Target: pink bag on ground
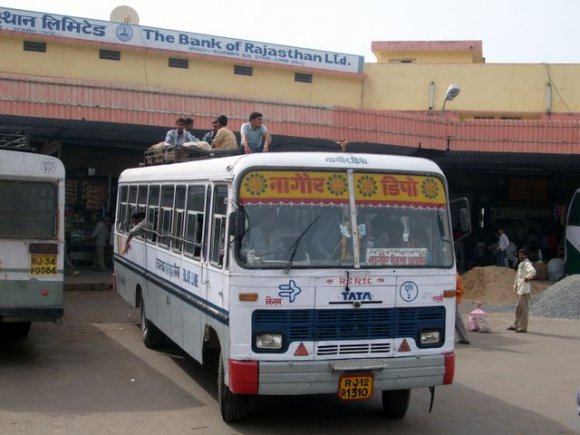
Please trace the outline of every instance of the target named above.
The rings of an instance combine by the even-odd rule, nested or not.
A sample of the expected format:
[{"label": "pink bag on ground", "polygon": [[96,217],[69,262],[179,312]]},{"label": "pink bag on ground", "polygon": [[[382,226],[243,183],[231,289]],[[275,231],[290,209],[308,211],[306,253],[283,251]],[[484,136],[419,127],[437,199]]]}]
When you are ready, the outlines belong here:
[{"label": "pink bag on ground", "polygon": [[485,311],[481,308],[482,302],[477,302],[477,308],[472,311],[471,312],[468,317],[468,331],[488,332],[490,331],[489,320]]}]

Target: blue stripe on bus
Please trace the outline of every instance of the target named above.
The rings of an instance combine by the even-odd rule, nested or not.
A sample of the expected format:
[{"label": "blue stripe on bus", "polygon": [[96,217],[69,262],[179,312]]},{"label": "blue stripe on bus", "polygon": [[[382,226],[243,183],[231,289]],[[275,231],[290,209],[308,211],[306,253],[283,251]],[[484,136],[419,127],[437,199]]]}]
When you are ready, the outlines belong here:
[{"label": "blue stripe on bus", "polygon": [[147,281],[152,283],[190,305],[227,326],[229,323],[229,312],[222,308],[207,301],[200,297],[189,292],[169,281],[156,275],[136,264],[115,253],[114,261],[119,263],[141,276]]}]

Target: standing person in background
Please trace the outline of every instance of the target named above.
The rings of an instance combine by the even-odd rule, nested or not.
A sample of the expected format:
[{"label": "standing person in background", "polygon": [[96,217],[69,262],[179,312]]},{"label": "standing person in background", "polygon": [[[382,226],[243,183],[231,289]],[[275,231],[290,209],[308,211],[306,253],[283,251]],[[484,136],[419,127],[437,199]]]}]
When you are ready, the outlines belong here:
[{"label": "standing person in background", "polygon": [[520,249],[518,253],[520,261],[516,273],[513,290],[517,293],[517,300],[515,312],[515,323],[506,329],[512,330],[518,333],[523,333],[527,332],[528,322],[529,308],[531,304],[531,286],[529,282],[535,277],[536,271],[533,266],[528,257],[528,251],[525,249]]},{"label": "standing person in background", "polygon": [[497,231],[498,238],[498,243],[496,249],[496,266],[507,267],[507,263],[506,250],[510,243],[509,239],[502,227],[499,227]]},{"label": "standing person in background", "polygon": [[460,309],[461,300],[464,293],[464,284],[461,276],[457,272],[456,277],[456,307],[455,326],[455,330],[459,343],[467,345],[471,344],[469,340],[467,331],[463,321],[462,315]]},{"label": "standing person in background", "polygon": [[261,152],[268,152],[271,141],[271,136],[266,126],[262,124],[262,114],[258,112],[252,112],[249,118],[249,122],[242,124],[240,132],[241,134],[241,140],[242,152],[246,154]]},{"label": "standing person in background", "polygon": [[65,243],[64,250],[65,274],[69,273],[74,276],[79,275],[79,271],[75,267],[70,258],[70,245],[71,239],[69,230],[65,230]]},{"label": "standing person in background", "polygon": [[511,240],[506,250],[506,258],[507,266],[514,269],[517,267],[518,261],[517,247],[515,243]]},{"label": "standing person in background", "polygon": [[217,128],[216,133],[213,139],[212,149],[233,150],[237,149],[237,142],[236,138],[234,134],[227,126],[228,122],[228,118],[224,115],[220,115],[214,122]]},{"label": "standing person in background", "polygon": [[113,220],[108,216],[98,222],[91,236],[91,237],[95,242],[95,258],[92,270],[106,271],[105,256],[105,251],[109,243],[110,229]]}]

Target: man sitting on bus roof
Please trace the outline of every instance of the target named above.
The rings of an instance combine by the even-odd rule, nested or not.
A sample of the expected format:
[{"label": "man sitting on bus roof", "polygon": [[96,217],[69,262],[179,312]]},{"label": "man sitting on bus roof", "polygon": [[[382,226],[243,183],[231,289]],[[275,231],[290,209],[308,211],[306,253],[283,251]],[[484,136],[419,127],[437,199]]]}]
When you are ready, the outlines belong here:
[{"label": "man sitting on bus roof", "polygon": [[216,123],[218,129],[213,139],[212,146],[213,149],[230,150],[234,150],[238,148],[237,142],[236,138],[234,134],[230,129],[226,127],[228,123],[228,118],[224,115],[219,115],[214,122]]},{"label": "man sitting on bus roof", "polygon": [[193,137],[185,128],[185,118],[178,118],[176,121],[176,128],[168,131],[165,138],[165,146],[180,146],[187,142],[195,142],[199,140]]},{"label": "man sitting on bus roof", "polygon": [[185,126],[185,131],[186,131],[190,134],[193,139],[193,141],[198,141],[199,139],[195,136],[193,131],[194,119],[190,117],[188,117],[184,119],[185,123],[184,128]]},{"label": "man sitting on bus roof", "polygon": [[262,122],[262,114],[258,112],[252,112],[249,118],[249,122],[242,124],[240,132],[241,136],[241,152],[247,154],[261,152],[268,152],[271,141],[271,136],[266,126]]}]

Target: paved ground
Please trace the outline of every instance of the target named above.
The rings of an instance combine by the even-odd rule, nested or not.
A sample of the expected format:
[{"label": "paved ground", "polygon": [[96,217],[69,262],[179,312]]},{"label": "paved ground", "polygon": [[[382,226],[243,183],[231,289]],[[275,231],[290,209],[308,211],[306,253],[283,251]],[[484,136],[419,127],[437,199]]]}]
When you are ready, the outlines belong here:
[{"label": "paved ground", "polygon": [[359,403],[341,403],[333,396],[278,398],[262,398],[249,422],[228,426],[221,421],[217,404],[215,368],[200,366],[177,349],[170,347],[157,351],[146,349],[142,344],[138,327],[138,311],[130,308],[113,291],[82,291],[70,290],[65,293],[65,317],[63,325],[35,324],[27,341],[0,345],[0,431],[1,435],[24,434],[264,434],[396,434],[419,433],[444,434],[580,434],[580,422],[575,403],[576,390],[580,385],[580,321],[537,318],[531,318],[529,334],[516,334],[505,329],[513,319],[511,313],[491,313],[492,334],[471,334],[472,346],[457,346],[457,368],[454,385],[437,388],[433,413],[428,413],[429,397],[426,389],[413,392],[408,414],[403,421],[385,420],[381,415],[379,397]]},{"label": "paved ground", "polygon": [[85,268],[82,267],[77,269],[79,273],[75,275],[65,275],[64,287],[65,291],[74,290],[111,290],[113,287],[113,270],[104,272],[98,271],[94,271],[87,267]]}]

